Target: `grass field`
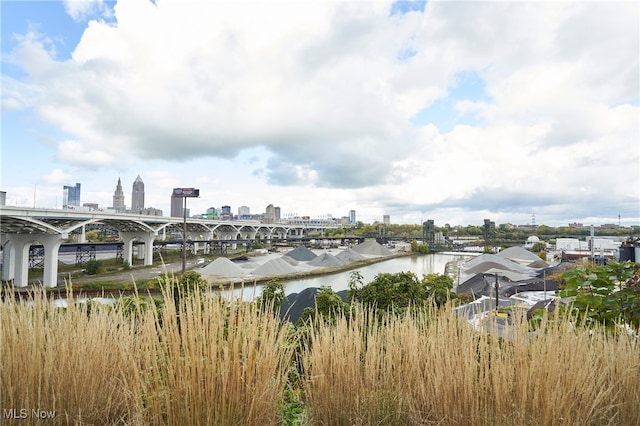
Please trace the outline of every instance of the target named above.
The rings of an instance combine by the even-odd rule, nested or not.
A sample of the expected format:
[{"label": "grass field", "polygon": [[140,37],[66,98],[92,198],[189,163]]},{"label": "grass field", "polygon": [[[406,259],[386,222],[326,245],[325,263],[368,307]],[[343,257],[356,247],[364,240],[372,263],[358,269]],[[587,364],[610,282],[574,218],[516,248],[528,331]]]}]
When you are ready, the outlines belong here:
[{"label": "grass field", "polygon": [[[640,350],[637,338],[626,333],[614,334],[570,324],[570,320],[546,322],[533,333],[526,322],[513,323],[507,339],[499,339],[489,330],[476,330],[447,310],[438,312],[425,310],[383,320],[366,309],[356,308],[349,317],[339,317],[331,323],[319,322],[300,329],[282,323],[268,311],[261,312],[255,304],[196,295],[176,302],[166,293],[162,306],[148,305],[130,298],[112,307],[70,303],[67,309],[58,308],[37,293],[27,302],[8,298],[0,304],[0,398],[3,424],[66,424],[275,425],[279,424],[368,425],[376,424],[395,425],[627,425],[640,424]],[[37,412],[55,412],[55,419],[38,419]],[[29,421],[17,418],[25,412]]]}]

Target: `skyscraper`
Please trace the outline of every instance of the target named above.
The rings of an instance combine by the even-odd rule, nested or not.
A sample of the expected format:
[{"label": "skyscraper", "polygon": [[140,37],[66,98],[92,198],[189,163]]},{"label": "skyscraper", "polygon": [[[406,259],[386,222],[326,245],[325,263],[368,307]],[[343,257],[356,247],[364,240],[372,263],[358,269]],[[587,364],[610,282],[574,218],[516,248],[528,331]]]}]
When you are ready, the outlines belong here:
[{"label": "skyscraper", "polygon": [[123,190],[122,189],[121,180],[119,177],[117,184],[116,189],[114,193],[113,200],[113,209],[117,212],[124,212],[126,209]]},{"label": "skyscraper", "polygon": [[352,225],[356,224],[356,211],[354,210],[350,210],[349,213],[349,224],[353,224]]},{"label": "skyscraper", "polygon": [[241,220],[245,220],[250,219],[250,208],[247,206],[242,206],[238,208],[238,218]]},{"label": "skyscraper", "polygon": [[171,212],[170,216],[173,217],[183,217],[184,208],[183,203],[184,205],[184,199],[185,198],[172,195],[171,198]]},{"label": "skyscraper", "polygon": [[65,185],[63,187],[63,209],[71,206],[80,206],[80,200],[81,184],[77,182],[75,186],[71,186]]},{"label": "skyscraper", "polygon": [[133,183],[132,190],[132,194],[131,209],[133,213],[139,213],[143,211],[145,207],[144,206],[144,183],[139,174]]},{"label": "skyscraper", "polygon": [[271,204],[270,204],[266,207],[264,219],[264,223],[274,223],[276,222],[276,218],[275,207]]}]

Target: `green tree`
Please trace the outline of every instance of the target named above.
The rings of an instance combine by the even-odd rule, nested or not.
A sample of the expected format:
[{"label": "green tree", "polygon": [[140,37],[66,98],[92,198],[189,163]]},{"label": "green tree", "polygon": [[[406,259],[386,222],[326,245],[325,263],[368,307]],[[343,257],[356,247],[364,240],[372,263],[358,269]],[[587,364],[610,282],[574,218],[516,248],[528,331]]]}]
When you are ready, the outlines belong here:
[{"label": "green tree", "polygon": [[540,241],[533,244],[531,248],[531,252],[537,253],[545,250],[546,248],[546,243]]},{"label": "green tree", "polygon": [[428,254],[429,252],[429,248],[424,244],[420,243],[416,240],[412,240],[410,244],[411,250],[413,252],[423,254]]},{"label": "green tree", "polygon": [[333,317],[338,313],[343,311],[345,307],[345,304],[339,295],[335,293],[331,287],[327,286],[321,286],[320,289],[316,295],[316,306],[318,313],[326,316]]},{"label": "green tree", "polygon": [[411,272],[400,272],[395,274],[387,273],[377,274],[373,281],[363,286],[358,287],[358,276],[351,276],[348,301],[360,303],[374,307],[381,313],[391,311],[397,313],[402,313],[410,306],[441,306],[457,296],[452,292],[453,280],[448,276],[440,274],[428,274],[419,279],[417,275]]},{"label": "green tree", "polygon": [[309,307],[305,308],[296,322],[296,327],[301,329],[308,325],[313,323],[318,316],[326,323],[332,323],[338,314],[344,313],[348,305],[341,299],[339,295],[335,293],[331,287],[327,286],[321,286],[315,298],[315,307]]},{"label": "green tree", "polygon": [[640,273],[637,267],[630,261],[620,263],[611,261],[607,264],[595,266],[591,265],[578,267],[563,274],[563,289],[557,294],[561,297],[569,297],[574,298],[568,309],[575,313],[588,324],[600,324],[610,327],[621,322],[640,330]]},{"label": "green tree", "polygon": [[283,284],[277,280],[272,279],[263,286],[262,295],[257,298],[257,303],[261,310],[265,311],[271,309],[276,316],[280,311],[281,306],[287,299]]},{"label": "green tree", "polygon": [[426,289],[428,296],[433,302],[438,307],[442,306],[450,300],[458,298],[456,294],[452,292],[453,286],[453,279],[447,275],[433,273],[423,276],[422,283]]}]

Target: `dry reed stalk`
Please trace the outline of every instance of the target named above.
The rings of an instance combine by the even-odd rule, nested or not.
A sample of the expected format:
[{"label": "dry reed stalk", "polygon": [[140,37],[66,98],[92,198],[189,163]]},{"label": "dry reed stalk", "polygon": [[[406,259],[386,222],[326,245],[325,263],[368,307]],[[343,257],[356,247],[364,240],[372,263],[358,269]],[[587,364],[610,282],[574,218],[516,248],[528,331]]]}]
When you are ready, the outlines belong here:
[{"label": "dry reed stalk", "polygon": [[176,309],[172,296],[165,295],[165,307],[157,318],[147,317],[141,330],[140,347],[142,371],[147,371],[143,378],[147,421],[154,424],[193,425],[261,425],[278,424],[280,417],[279,403],[283,394],[291,351],[285,341],[286,336],[281,330],[279,321],[274,315],[259,311],[253,303],[232,302],[228,303],[216,297],[203,297],[199,292]]},{"label": "dry reed stalk", "polygon": [[640,424],[640,418],[636,408],[640,399],[639,349],[637,339],[626,334],[614,335],[577,326],[567,327],[572,318],[557,318],[535,333],[530,332],[527,321],[517,321],[504,330],[505,339],[498,338],[495,330],[477,331],[450,311],[438,313],[424,311],[391,320],[381,327],[359,308],[351,321],[339,317],[335,329],[319,323],[304,356],[305,369],[309,374],[306,391],[312,421],[324,424],[475,424],[479,425]]},{"label": "dry reed stalk", "polygon": [[403,402],[398,391],[398,383],[401,378],[397,375],[398,365],[395,350],[398,320],[392,318],[388,324],[381,325],[373,312],[356,307],[350,320],[343,316],[337,318],[335,326],[328,326],[319,321],[311,332],[311,343],[303,355],[303,363],[307,376],[305,391],[310,411],[311,422],[323,424],[342,424],[359,425],[382,424],[404,424]]},{"label": "dry reed stalk", "polygon": [[[2,362],[0,369],[0,398],[4,425],[20,420],[8,418],[13,415],[5,410],[15,410],[13,417],[24,415],[27,424],[113,424],[134,423],[139,419],[137,390],[139,386],[130,380],[134,371],[132,344],[134,340],[133,331],[119,310],[92,306],[89,313],[87,305],[76,305],[70,292],[67,309],[57,308],[44,294],[36,293],[29,301],[23,302],[10,297],[0,304],[0,355]],[[40,420],[33,410],[55,412],[54,419]]]}]

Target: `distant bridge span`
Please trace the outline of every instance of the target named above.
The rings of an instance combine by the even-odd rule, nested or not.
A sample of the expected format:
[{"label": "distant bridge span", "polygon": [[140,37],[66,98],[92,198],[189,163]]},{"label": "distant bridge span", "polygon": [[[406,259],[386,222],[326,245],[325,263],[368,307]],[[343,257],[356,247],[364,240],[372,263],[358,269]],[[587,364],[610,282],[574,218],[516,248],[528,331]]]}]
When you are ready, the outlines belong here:
[{"label": "distant bridge span", "polygon": [[[39,243],[44,246],[44,269],[43,284],[48,287],[57,286],[58,253],[60,246],[71,233],[80,231],[84,237],[84,226],[91,224],[103,224],[117,230],[124,245],[124,259],[132,264],[133,244],[134,240],[145,244],[144,262],[146,266],[152,264],[153,254],[153,240],[164,239],[167,233],[183,233],[185,218],[180,218],[94,211],[86,211],[29,208],[2,206],[0,210],[0,242],[2,246],[3,261],[2,280],[14,280],[15,287],[25,287],[28,282],[28,256],[30,245]],[[321,232],[333,226],[314,223],[288,224],[270,224],[257,221],[239,221],[217,220],[205,218],[186,218],[187,238],[194,240],[240,240],[301,238],[313,233]]]}]

